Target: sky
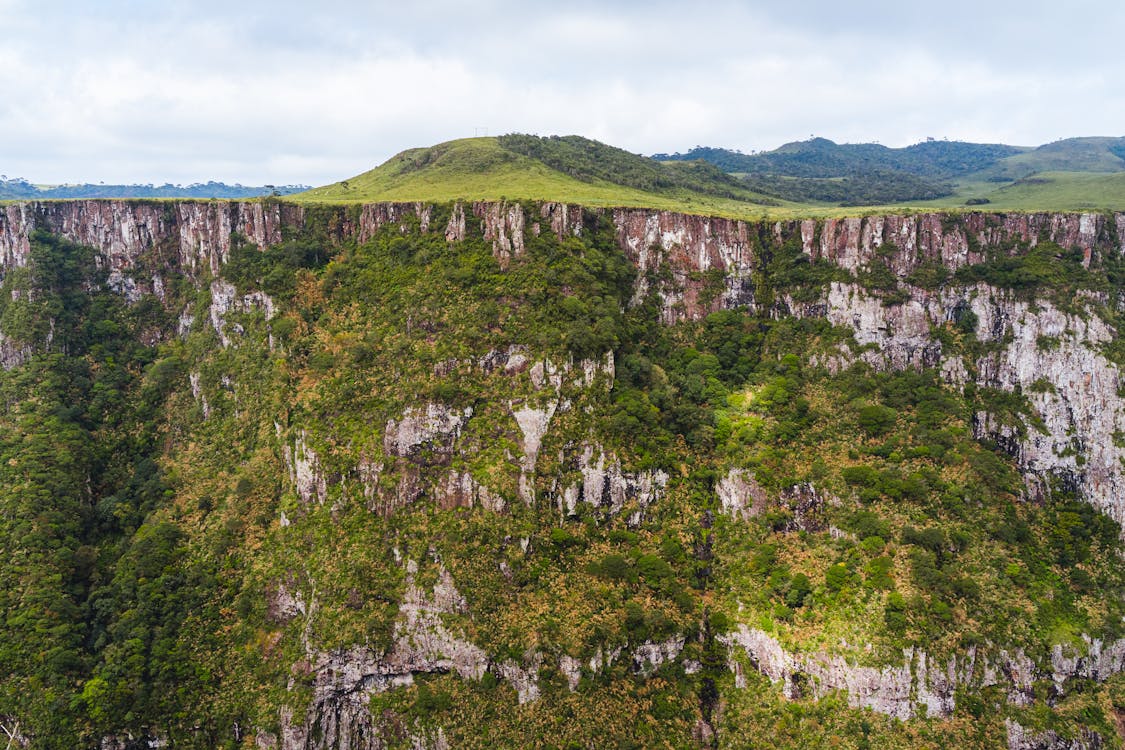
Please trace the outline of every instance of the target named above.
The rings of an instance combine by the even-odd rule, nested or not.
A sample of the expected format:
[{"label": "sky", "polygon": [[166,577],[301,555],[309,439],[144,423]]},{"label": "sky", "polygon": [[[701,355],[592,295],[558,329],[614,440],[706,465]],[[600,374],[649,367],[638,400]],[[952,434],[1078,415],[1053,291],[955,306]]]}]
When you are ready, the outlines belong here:
[{"label": "sky", "polygon": [[181,184],[214,180],[246,184],[327,184],[370,169],[401,150],[464,137],[520,132],[588,136],[638,153],[675,152],[705,144],[751,152],[814,136],[899,147],[930,138],[1035,145],[1079,135],[1125,135],[1125,56],[1121,49],[1125,4],[1115,0],[1052,2],[801,0],[735,2],[443,0],[350,1],[158,0],[0,0],[0,173],[41,183],[83,182]]}]

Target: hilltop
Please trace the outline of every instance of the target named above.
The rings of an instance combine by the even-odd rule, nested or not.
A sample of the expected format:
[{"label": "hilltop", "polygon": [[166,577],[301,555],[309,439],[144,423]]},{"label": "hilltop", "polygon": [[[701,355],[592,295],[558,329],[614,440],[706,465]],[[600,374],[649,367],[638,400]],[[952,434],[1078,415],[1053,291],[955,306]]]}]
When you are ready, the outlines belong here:
[{"label": "hilltop", "polygon": [[323,202],[434,201],[477,199],[549,200],[595,206],[635,206],[684,209],[738,215],[767,206],[778,206],[782,203],[748,189],[740,180],[705,162],[666,164],[579,136],[547,137],[509,135],[455,140],[429,147],[405,150],[374,169],[342,181],[292,196],[296,200]]},{"label": "hilltop", "polygon": [[927,210],[979,206],[1003,210],[1119,210],[1125,208],[1125,138],[1075,138],[1035,147],[930,140],[901,149],[875,144],[837,144],[824,138],[788,143],[773,151],[745,154],[727,149],[698,146],[685,153],[643,156],[580,136],[509,135],[463,139],[403,151],[373,169],[335,183],[287,197],[298,202],[337,203],[496,200],[554,201],[592,206],[644,207],[739,218],[846,215],[856,210]]}]

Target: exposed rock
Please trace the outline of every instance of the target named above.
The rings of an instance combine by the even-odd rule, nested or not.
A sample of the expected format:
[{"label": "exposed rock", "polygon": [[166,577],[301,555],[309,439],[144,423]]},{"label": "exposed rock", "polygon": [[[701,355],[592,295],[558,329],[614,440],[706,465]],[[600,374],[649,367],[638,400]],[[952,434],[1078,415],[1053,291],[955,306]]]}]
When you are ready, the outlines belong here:
[{"label": "exposed rock", "polygon": [[296,587],[296,581],[294,577],[284,581],[280,581],[273,585],[267,593],[267,613],[270,619],[276,622],[285,623],[299,616],[307,616],[308,608],[303,594]]},{"label": "exposed rock", "polygon": [[[717,309],[754,304],[752,286],[749,282],[755,259],[750,228],[746,222],[713,217],[691,216],[672,212],[643,209],[617,209],[612,214],[619,244],[640,271],[635,299],[639,299],[648,291],[644,281],[646,272],[660,268],[669,269],[673,278],[672,286],[659,289],[664,299],[662,321],[671,324],[683,319],[697,319]],[[697,273],[713,270],[721,273],[723,288],[721,294],[707,296],[705,279]]]},{"label": "exposed rock", "polygon": [[731,468],[727,474],[716,483],[715,490],[720,502],[721,511],[737,519],[747,519],[763,514],[767,508],[768,496],[765,490],[756,481],[751,473],[743,469]]},{"label": "exposed rock", "polygon": [[280,242],[282,226],[300,227],[304,220],[304,208],[291,204],[260,202],[229,202],[195,201],[163,202],[116,200],[72,200],[10,204],[0,209],[0,266],[7,268],[26,265],[30,250],[29,236],[34,229],[41,228],[74,242],[93,247],[99,251],[99,262],[119,289],[134,288],[140,293],[157,293],[155,282],[149,278],[127,280],[142,255],[160,246],[173,246],[180,268],[197,280],[205,271],[215,275],[229,256],[232,234],[238,234],[260,248]]},{"label": "exposed rock", "polygon": [[932,326],[946,321],[944,314],[934,322],[925,306],[930,296],[920,290],[918,295],[899,305],[885,306],[882,300],[868,294],[858,285],[833,282],[828,291],[826,317],[831,324],[852,328],[856,341],[864,349],[860,358],[877,367],[888,367],[901,370],[936,366],[941,360],[942,350],[941,343],[933,339],[931,334]]},{"label": "exposed rock", "polygon": [[823,517],[827,499],[810,483],[799,483],[782,491],[779,498],[781,507],[789,511],[792,519],[785,525],[784,531],[797,531],[818,532],[824,530],[826,525]]},{"label": "exposed rock", "polygon": [[410,230],[410,225],[405,221],[407,217],[412,215],[418,219],[420,232],[428,231],[433,207],[425,203],[417,202],[415,203],[384,203],[366,204],[362,206],[356,230],[357,241],[362,244],[371,240],[384,226],[397,224],[400,232],[404,233]]},{"label": "exposed rock", "polygon": [[29,361],[33,353],[32,347],[15,343],[12,339],[0,332],[0,365],[3,369],[8,370],[18,367]]},{"label": "exposed rock", "polygon": [[640,522],[647,507],[658,500],[666,487],[669,477],[663,470],[653,470],[637,473],[625,473],[616,458],[606,456],[604,452],[591,445],[586,445],[578,456],[577,467],[582,481],[566,488],[559,498],[559,511],[569,516],[576,515],[578,503],[586,502],[610,516],[621,514],[627,503],[635,501],[638,507],[637,514],[631,521],[634,525]]},{"label": "exposed rock", "polygon": [[244,331],[243,327],[236,323],[228,323],[226,317],[231,312],[247,313],[255,309],[262,309],[267,321],[274,317],[275,309],[273,300],[263,292],[257,291],[240,296],[232,284],[221,279],[214,279],[210,286],[211,295],[210,316],[211,322],[224,347],[230,346],[232,340],[228,334],[231,330],[237,335],[241,335]]},{"label": "exposed rock", "polygon": [[210,405],[202,389],[200,372],[193,372],[189,374],[189,383],[192,394],[196,401],[200,403],[201,410],[205,419],[209,417],[211,412]]},{"label": "exposed rock", "polygon": [[580,682],[582,675],[582,661],[565,654],[559,658],[559,671],[563,674],[567,681],[568,687],[571,692],[576,691]]},{"label": "exposed rock", "polygon": [[[586,359],[580,360],[576,365],[572,359],[559,364],[547,359],[533,363],[528,370],[532,384],[538,391],[551,386],[557,393],[565,386],[577,388],[590,388],[600,375],[605,377],[607,387],[611,388],[615,377],[615,365],[613,353],[611,351],[606,353],[604,360]],[[581,373],[580,377],[575,375]]]},{"label": "exposed rock", "polygon": [[535,501],[534,484],[535,469],[542,440],[558,405],[558,401],[550,401],[545,406],[538,408],[526,405],[512,411],[513,415],[520,429],[520,447],[523,454],[520,464],[521,471],[519,489],[521,498],[529,505]]},{"label": "exposed rock", "polygon": [[319,457],[307,444],[307,433],[302,429],[295,439],[293,447],[285,446],[285,457],[290,479],[298,495],[305,504],[317,503],[322,505],[327,497],[327,482],[321,471]]},{"label": "exposed rock", "polygon": [[466,222],[464,208],[459,201],[453,207],[449,221],[446,228],[445,237],[448,242],[458,242],[463,241],[466,235]]},{"label": "exposed rock", "polygon": [[375,461],[365,455],[360,459],[357,469],[359,480],[368,509],[377,510],[380,489],[379,482],[384,468],[383,464]]},{"label": "exposed rock", "polygon": [[[1039,497],[1052,477],[1065,477],[1081,495],[1119,523],[1125,523],[1125,449],[1115,444],[1114,435],[1125,429],[1125,406],[1117,392],[1122,373],[1098,349],[1116,335],[1099,317],[1066,314],[1047,301],[1025,302],[1008,293],[982,284],[935,294],[912,288],[908,302],[888,307],[856,285],[834,283],[829,291],[827,318],[832,324],[850,327],[862,348],[860,357],[877,368],[903,369],[941,366],[944,376],[959,385],[970,379],[969,368],[957,357],[946,357],[930,330],[969,311],[977,318],[977,338],[1000,346],[971,364],[977,385],[1026,394],[1042,420],[1045,432],[1029,425],[1018,435],[981,414],[976,423],[977,437],[990,436],[1010,443],[1033,497]],[[1081,445],[1081,461],[1072,447]]]},{"label": "exposed rock", "polygon": [[510,660],[492,663],[483,650],[449,630],[443,621],[443,616],[467,614],[467,604],[444,567],[438,570],[438,580],[429,593],[416,586],[417,565],[410,560],[407,564],[406,591],[400,606],[392,645],[384,654],[362,647],[317,654],[311,667],[313,695],[303,726],[295,725],[292,717],[283,713],[281,750],[334,750],[338,748],[381,748],[376,718],[370,715],[368,704],[371,694],[412,684],[417,673],[455,673],[463,678],[479,681],[489,669],[497,676],[510,682],[516,691],[520,704],[534,700],[540,695],[537,681],[542,659],[537,653],[528,654],[522,665]]},{"label": "exposed rock", "polygon": [[685,643],[685,637],[680,636],[658,643],[647,641],[635,648],[633,652],[633,665],[634,671],[643,676],[649,676],[664,664],[675,660],[683,650]]},{"label": "exposed rock", "polygon": [[[156,750],[169,746],[167,739],[163,737],[144,735],[137,737],[127,733],[122,735],[107,735],[102,737],[97,745],[100,750]],[[22,744],[14,742],[16,746],[25,747],[30,745],[29,741]]]},{"label": "exposed rock", "polygon": [[467,472],[451,472],[439,483],[436,492],[438,506],[445,509],[457,507],[482,507],[493,512],[503,512],[505,505],[503,498],[478,482]]},{"label": "exposed rock", "polygon": [[[961,687],[978,688],[993,685],[1006,686],[1010,702],[1026,706],[1033,698],[1035,681],[1051,678],[1062,695],[1067,682],[1075,678],[1103,680],[1125,669],[1125,638],[1105,647],[1100,641],[1087,639],[1088,655],[1067,659],[1060,650],[1049,667],[1036,666],[1020,649],[1013,652],[1002,650],[992,658],[984,655],[974,648],[942,665],[930,663],[926,652],[904,649],[901,666],[868,667],[852,664],[841,656],[820,653],[794,654],[785,650],[777,640],[764,631],[741,625],[737,631],[720,636],[720,641],[731,647],[742,648],[756,669],[773,681],[782,683],[784,695],[791,698],[810,697],[819,698],[832,691],[846,690],[849,706],[866,708],[901,719],[907,719],[919,714],[924,707],[925,715],[947,717],[955,708],[955,691]],[[747,685],[736,662],[732,664],[737,686]]]},{"label": "exposed rock", "polygon": [[524,704],[538,699],[540,692],[538,684],[538,672],[543,661],[539,654],[532,654],[525,657],[525,664],[521,665],[511,660],[507,660],[493,667],[497,675],[510,682],[516,691],[519,704]]},{"label": "exposed rock", "polygon": [[6,204],[0,208],[0,257],[0,273],[12,268],[26,266],[30,255],[30,235],[34,228],[33,203]]},{"label": "exposed rock", "polygon": [[1007,744],[1008,750],[1098,750],[1106,746],[1104,740],[1101,735],[1089,729],[1082,729],[1077,737],[1069,738],[1062,737],[1054,730],[1033,731],[1010,719],[1005,719],[1005,725],[1007,732]]},{"label": "exposed rock", "polygon": [[407,409],[400,420],[390,420],[385,428],[384,449],[387,454],[417,461],[431,460],[437,463],[447,461],[464,425],[472,415],[472,407],[458,411],[446,405],[430,402],[424,408],[412,407]]},{"label": "exposed rock", "polygon": [[512,258],[521,256],[525,249],[525,239],[524,235],[525,215],[522,207],[519,203],[491,202],[475,202],[472,207],[473,214],[481,220],[481,228],[485,240],[493,242],[493,254],[498,260],[502,268],[506,268]]},{"label": "exposed rock", "polygon": [[586,209],[581,206],[562,203],[555,203],[547,202],[540,205],[540,216],[548,222],[551,231],[560,241],[568,236],[581,236],[584,223]]}]

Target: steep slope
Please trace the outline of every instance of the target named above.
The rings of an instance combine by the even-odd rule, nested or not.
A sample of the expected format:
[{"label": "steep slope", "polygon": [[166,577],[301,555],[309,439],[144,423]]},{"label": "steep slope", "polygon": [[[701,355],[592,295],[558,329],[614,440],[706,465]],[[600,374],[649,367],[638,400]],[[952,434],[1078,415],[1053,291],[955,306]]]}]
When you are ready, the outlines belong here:
[{"label": "steep slope", "polygon": [[32,747],[121,747],[145,737],[183,747],[325,748],[570,746],[987,747],[1115,746],[1125,653],[1119,523],[1125,517],[1118,323],[1125,217],[1088,214],[939,214],[755,223],[653,210],[510,202],[325,205],[96,202],[18,204],[0,208],[0,353],[3,580],[0,723]]}]

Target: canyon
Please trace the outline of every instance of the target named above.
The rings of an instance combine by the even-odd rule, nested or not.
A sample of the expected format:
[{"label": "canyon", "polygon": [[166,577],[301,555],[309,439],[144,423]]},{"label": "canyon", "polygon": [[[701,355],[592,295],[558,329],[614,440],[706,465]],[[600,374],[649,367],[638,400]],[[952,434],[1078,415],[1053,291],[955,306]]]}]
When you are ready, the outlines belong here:
[{"label": "canyon", "polygon": [[[208,314],[197,319],[188,308],[177,310],[181,337],[209,324],[225,349],[238,349],[245,315],[272,320],[280,307],[266,292],[240,290],[220,276],[238,242],[265,249],[319,221],[333,241],[363,243],[385,232],[443,237],[451,245],[476,236],[489,244],[500,269],[508,269],[529,251],[529,238],[550,234],[560,242],[609,227],[617,247],[637,270],[632,300],[657,294],[659,321],[669,327],[725,310],[745,310],[770,319],[824,320],[853,337],[818,363],[833,373],[863,361],[877,371],[935,371],[954,389],[987,389],[1026,397],[1033,411],[1015,421],[984,407],[972,417],[973,437],[996,444],[1020,469],[1023,501],[1039,502],[1061,487],[1125,527],[1125,415],[1120,367],[1108,350],[1119,334],[1096,310],[1125,303],[1095,289],[1074,301],[1029,296],[979,280],[956,282],[956,272],[1048,242],[1078,255],[1082,266],[1125,254],[1125,213],[912,214],[817,220],[749,221],[645,209],[603,209],[549,202],[376,203],[352,206],[311,206],[266,200],[250,202],[74,201],[0,205],[0,275],[28,266],[38,229],[94,249],[110,288],[132,304],[149,297],[165,302],[178,278],[209,294]],[[611,391],[619,368],[612,351],[600,357],[554,362],[517,346],[441,362],[435,375],[466,371],[510,380],[509,400],[498,409],[516,440],[508,458],[519,468],[513,492],[462,467],[478,438],[463,434],[486,418],[472,408],[421,400],[380,422],[377,459],[298,424],[273,424],[288,483],[302,513],[350,493],[384,516],[431,496],[442,509],[475,508],[502,515],[512,503],[545,503],[565,522],[590,510],[635,530],[664,498],[672,477],[663,469],[629,467],[608,447],[576,438],[548,457],[543,446],[564,420],[586,408],[583,394]],[[381,748],[379,718],[366,710],[372,696],[412,685],[415,676],[454,673],[474,682],[492,673],[515,690],[520,705],[540,699],[539,674],[550,661],[572,691],[619,660],[642,679],[664,664],[679,663],[686,674],[697,674],[700,664],[682,656],[687,636],[650,639],[589,659],[532,650],[500,658],[463,636],[455,621],[472,616],[471,607],[439,560],[436,582],[419,583],[417,562],[405,558],[401,598],[387,649],[364,645],[325,650],[307,642],[294,678],[312,686],[304,715],[285,710],[275,731],[257,732],[259,748]],[[915,648],[903,652],[901,662],[874,667],[826,651],[794,651],[763,630],[742,624],[716,636],[737,689],[746,689],[748,669],[777,684],[788,699],[818,698],[846,690],[848,705],[903,720],[954,715],[958,690],[999,686],[1013,706],[1033,704],[1036,682],[1049,682],[1059,698],[1077,681],[1103,681],[1125,670],[1125,642],[1083,633],[1080,648],[1059,645],[1036,660],[1018,646],[997,643],[938,662]],[[766,295],[756,279],[769,255],[788,244],[810,265],[821,263],[840,272],[814,300],[782,288]],[[769,501],[751,475],[734,467],[715,487],[721,513],[736,524],[764,514]],[[318,595],[275,586],[268,607],[281,625],[314,618]],[[1073,741],[1008,724],[1009,747],[1095,747],[1097,735]],[[25,365],[33,352],[0,332],[0,365],[9,370]],[[976,349],[952,348],[940,328],[971,318]],[[812,487],[793,486],[788,497],[806,510],[828,501]],[[190,389],[206,420],[214,407],[199,374],[192,372]],[[862,279],[875,264],[889,268],[895,289],[873,288]],[[917,283],[919,270],[942,268],[950,280],[936,289]],[[411,737],[413,747],[448,747],[441,731]],[[792,531],[822,531],[798,513]],[[322,455],[330,449],[349,455],[349,467]],[[547,477],[541,467],[546,457],[558,475]],[[281,527],[294,521],[282,510]]]}]

